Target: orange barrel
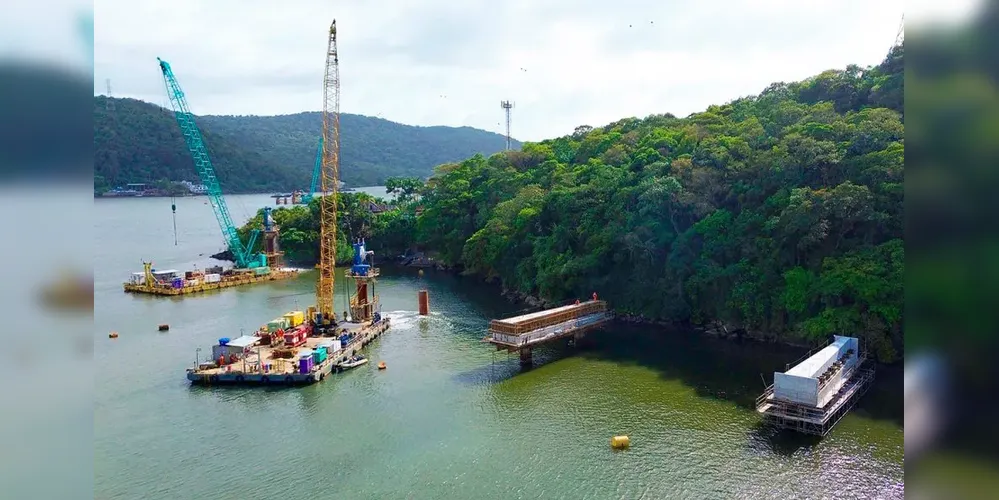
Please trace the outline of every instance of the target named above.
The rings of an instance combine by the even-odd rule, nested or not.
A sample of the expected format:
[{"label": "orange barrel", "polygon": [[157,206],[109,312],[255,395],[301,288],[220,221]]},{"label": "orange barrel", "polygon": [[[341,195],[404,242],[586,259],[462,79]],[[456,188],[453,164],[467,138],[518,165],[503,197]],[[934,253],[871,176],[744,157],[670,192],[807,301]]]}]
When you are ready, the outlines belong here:
[{"label": "orange barrel", "polygon": [[429,305],[428,290],[419,290],[418,294],[419,304],[419,315],[429,315]]}]

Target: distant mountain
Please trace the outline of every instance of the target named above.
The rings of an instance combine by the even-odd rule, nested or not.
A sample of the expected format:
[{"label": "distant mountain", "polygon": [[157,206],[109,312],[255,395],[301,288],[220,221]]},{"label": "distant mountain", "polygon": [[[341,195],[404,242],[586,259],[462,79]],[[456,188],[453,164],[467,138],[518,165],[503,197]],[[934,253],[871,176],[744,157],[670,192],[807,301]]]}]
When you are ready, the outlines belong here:
[{"label": "distant mountain", "polygon": [[[321,133],[321,112],[308,112],[282,116],[202,116],[197,119],[224,191],[232,193],[280,190],[307,189],[311,179],[318,139]],[[341,114],[341,180],[350,186],[381,185],[391,176],[427,177],[437,165],[462,159],[476,153],[491,154],[503,149],[506,141],[502,135],[468,127],[427,127],[411,126],[362,115]],[[133,99],[112,99],[114,114],[109,113],[106,96],[94,96],[94,166],[95,188],[135,182],[151,183],[161,179],[198,181],[197,176],[172,112],[156,105]]]}]

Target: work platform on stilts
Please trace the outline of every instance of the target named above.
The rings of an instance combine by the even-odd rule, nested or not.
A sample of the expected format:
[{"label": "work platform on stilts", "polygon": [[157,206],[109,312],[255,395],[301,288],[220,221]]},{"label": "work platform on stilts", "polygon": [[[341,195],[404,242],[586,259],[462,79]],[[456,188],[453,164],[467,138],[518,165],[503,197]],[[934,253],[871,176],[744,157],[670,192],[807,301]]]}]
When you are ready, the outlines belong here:
[{"label": "work platform on stilts", "polygon": [[579,340],[586,332],[604,325],[613,319],[613,314],[607,310],[607,302],[600,300],[593,300],[585,302],[563,306],[509,318],[490,321],[488,336],[482,340],[496,346],[497,350],[506,350],[511,353],[516,352],[520,354],[521,364],[531,364],[533,347],[561,339]]}]

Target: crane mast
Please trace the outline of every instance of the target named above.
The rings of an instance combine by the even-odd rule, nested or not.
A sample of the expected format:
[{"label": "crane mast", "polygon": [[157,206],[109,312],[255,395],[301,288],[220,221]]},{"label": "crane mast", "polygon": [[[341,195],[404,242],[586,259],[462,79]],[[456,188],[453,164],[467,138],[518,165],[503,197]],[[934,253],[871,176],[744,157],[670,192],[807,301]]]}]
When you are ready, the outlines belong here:
[{"label": "crane mast", "polygon": [[320,251],[319,274],[316,291],[316,306],[324,324],[335,324],[334,301],[336,240],[340,141],[339,132],[339,72],[336,39],[336,20],[331,25],[328,34],[328,43],[324,81],[324,99],[322,119],[322,158],[320,178]]},{"label": "crane mast", "polygon": [[186,144],[193,158],[195,167],[202,182],[206,187],[212,208],[221,229],[228,248],[232,254],[237,267],[244,268],[263,267],[267,265],[265,256],[261,254],[250,254],[259,233],[255,230],[251,235],[249,244],[244,246],[233,223],[200,131],[195,123],[194,116],[190,111],[184,93],[176,79],[169,64],[161,59],[157,58],[163,75],[169,99]]}]

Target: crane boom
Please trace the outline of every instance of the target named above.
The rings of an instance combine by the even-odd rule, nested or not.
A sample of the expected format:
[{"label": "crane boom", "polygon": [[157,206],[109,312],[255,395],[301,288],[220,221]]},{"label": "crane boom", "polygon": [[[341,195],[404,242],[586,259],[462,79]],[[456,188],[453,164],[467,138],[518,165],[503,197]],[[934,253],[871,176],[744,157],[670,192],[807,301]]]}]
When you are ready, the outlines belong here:
[{"label": "crane boom", "polygon": [[320,137],[316,153],[314,168],[309,192],[303,196],[303,201],[308,204],[314,197],[318,186],[321,173],[323,146],[323,138]]},{"label": "crane boom", "polygon": [[334,20],[329,28],[324,87],[324,99],[322,119],[322,157],[320,179],[321,190],[320,207],[320,251],[319,274],[316,291],[316,306],[324,321],[335,322],[334,303],[335,264],[337,216],[340,139],[339,134],[339,73],[336,37],[336,21]]},{"label": "crane boom", "polygon": [[228,248],[232,254],[237,267],[245,268],[266,266],[266,257],[261,254],[251,254],[258,232],[254,231],[250,238],[249,245],[244,246],[230,215],[200,131],[195,123],[194,116],[190,111],[184,94],[172,71],[170,64],[157,57],[163,75],[169,99],[186,144],[193,158],[195,167],[202,182],[206,187],[212,208],[221,229]]}]

